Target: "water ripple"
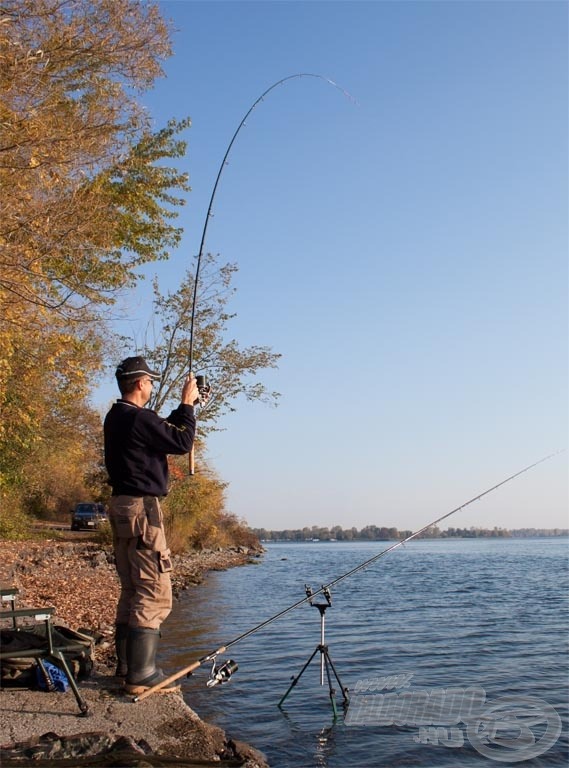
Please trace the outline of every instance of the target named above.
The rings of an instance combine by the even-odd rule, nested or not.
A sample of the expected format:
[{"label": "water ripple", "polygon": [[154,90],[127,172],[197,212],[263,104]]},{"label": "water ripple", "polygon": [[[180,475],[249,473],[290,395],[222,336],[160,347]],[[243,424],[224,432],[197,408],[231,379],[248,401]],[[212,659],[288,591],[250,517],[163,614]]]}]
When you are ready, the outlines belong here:
[{"label": "water ripple", "polygon": [[[567,684],[568,570],[566,540],[460,540],[411,542],[333,590],[331,607],[326,613],[326,642],[343,684],[354,691],[359,681],[408,674],[408,690],[436,690],[474,686],[483,688],[490,703],[504,696],[539,698],[556,709],[563,723],[563,733],[552,747],[527,763],[533,767],[567,765]],[[448,741],[464,739],[460,748],[443,744],[442,733],[421,734],[416,726],[347,726],[341,716],[334,722],[327,686],[320,687],[320,612],[305,604],[229,650],[240,666],[229,684],[206,689],[207,672],[199,669],[184,686],[188,703],[207,719],[265,752],[273,768],[393,766],[449,767],[487,765],[490,758],[476,751],[463,724],[445,731]],[[319,543],[270,545],[261,567],[247,567],[210,575],[202,586],[185,594],[164,627],[163,654],[170,672],[230,641],[304,597],[305,582],[317,589],[382,550],[382,543]],[[315,649],[317,655],[288,697],[284,712],[275,706]]]}]

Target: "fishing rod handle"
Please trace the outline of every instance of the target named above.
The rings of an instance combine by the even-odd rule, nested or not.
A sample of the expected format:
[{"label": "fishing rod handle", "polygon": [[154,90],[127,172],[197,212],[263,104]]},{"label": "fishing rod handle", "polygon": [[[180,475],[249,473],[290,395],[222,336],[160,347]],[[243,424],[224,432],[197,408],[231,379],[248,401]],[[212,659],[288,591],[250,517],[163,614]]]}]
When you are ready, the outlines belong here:
[{"label": "fishing rod handle", "polygon": [[[190,476],[195,476],[195,445],[193,442],[188,458],[188,472]],[[191,378],[192,374],[191,369],[188,374],[188,377]],[[199,377],[196,377],[196,383]]]},{"label": "fishing rod handle", "polygon": [[173,682],[186,675],[188,675],[207,661],[214,659],[217,655],[226,651],[227,646],[222,646],[210,654],[197,660],[190,665],[175,673],[153,686],[149,688],[141,694],[133,698],[133,702],[136,703],[141,701]]},{"label": "fishing rod handle", "polygon": [[133,698],[133,702],[137,703],[143,700],[149,696],[165,687],[182,677],[191,673],[201,665],[201,661],[198,660],[190,665],[166,678],[155,685],[149,688],[141,694]]}]

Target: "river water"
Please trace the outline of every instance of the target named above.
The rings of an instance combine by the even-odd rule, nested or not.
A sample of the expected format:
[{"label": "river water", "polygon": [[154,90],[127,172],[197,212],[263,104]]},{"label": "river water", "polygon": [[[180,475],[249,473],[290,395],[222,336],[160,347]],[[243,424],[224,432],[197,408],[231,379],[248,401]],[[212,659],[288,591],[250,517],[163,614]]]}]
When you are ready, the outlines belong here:
[{"label": "river water", "polygon": [[[325,638],[331,659],[343,686],[349,688],[350,705],[344,713],[340,687],[333,676],[338,715],[334,716],[327,679],[320,686],[320,611],[306,603],[233,645],[224,657],[237,660],[239,668],[227,684],[206,687],[210,666],[205,664],[182,684],[186,701],[201,717],[261,750],[273,768],[366,768],[373,766],[467,767],[520,762],[531,767],[568,765],[568,660],[567,651],[569,602],[568,539],[535,539],[421,540],[407,543],[333,588],[331,607],[325,611]],[[170,674],[237,638],[305,597],[305,583],[319,589],[391,545],[384,542],[314,542],[306,543],[271,543],[260,563],[211,574],[202,586],[184,593],[164,627],[160,658]],[[276,706],[315,650],[316,655],[280,708]]]}]

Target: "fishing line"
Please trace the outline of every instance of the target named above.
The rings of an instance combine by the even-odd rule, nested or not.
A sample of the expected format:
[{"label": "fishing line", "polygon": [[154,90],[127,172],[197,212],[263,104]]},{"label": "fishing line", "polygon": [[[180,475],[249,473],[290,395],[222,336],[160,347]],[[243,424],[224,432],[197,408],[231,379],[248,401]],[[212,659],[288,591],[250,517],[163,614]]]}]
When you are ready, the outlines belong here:
[{"label": "fishing line", "polygon": [[[232,147],[249,116],[271,91],[288,81],[299,78],[316,78],[324,81],[336,88],[345,96],[357,105],[356,100],[344,89],[332,80],[322,75],[313,73],[296,73],[276,81],[257,98],[245,114],[234,133],[225,152],[216,177],[205,218],[197,260],[192,303],[188,364],[188,370],[191,375],[193,364],[194,332],[199,277],[206,236],[210,218],[213,216],[212,211],[214,200],[223,171],[227,163]],[[193,447],[189,457],[189,474],[194,475],[194,452]],[[198,383],[198,387],[206,388],[206,381],[204,376]]]},{"label": "fishing line", "polygon": [[315,591],[269,618],[207,655],[202,657],[188,666],[170,676],[132,700],[136,702],[141,701],[157,691],[184,676],[189,674],[206,662],[214,662],[212,673],[216,672],[222,677],[225,670],[228,676],[222,679],[229,679],[232,670],[226,669],[227,665],[235,662],[229,662],[216,670],[215,665],[215,660],[218,655],[224,653],[230,648],[239,642],[249,637],[287,614],[293,610],[313,600],[319,594],[328,592],[331,588],[347,578],[368,567],[390,552],[418,536],[422,533],[489,494],[535,467],[564,452],[564,450],[559,450],[544,457],[520,470],[450,511],[430,522],[407,537],[368,559]]}]

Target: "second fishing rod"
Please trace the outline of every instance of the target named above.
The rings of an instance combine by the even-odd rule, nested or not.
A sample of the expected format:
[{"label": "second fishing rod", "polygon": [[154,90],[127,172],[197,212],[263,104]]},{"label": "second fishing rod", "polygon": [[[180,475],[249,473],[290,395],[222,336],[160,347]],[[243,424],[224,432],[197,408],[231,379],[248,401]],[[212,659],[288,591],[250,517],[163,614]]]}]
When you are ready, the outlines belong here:
[{"label": "second fishing rod", "polygon": [[509,476],[478,494],[467,501],[428,523],[402,540],[397,542],[314,591],[307,589],[306,596],[238,636],[206,655],[193,662],[133,699],[134,702],[138,702],[185,676],[189,675],[206,663],[212,662],[212,669],[208,685],[225,682],[229,679],[237,667],[234,661],[228,661],[216,666],[216,660],[218,656],[227,652],[230,648],[261,630],[294,610],[307,603],[311,603],[320,594],[328,595],[332,588],[346,579],[355,575],[399,547],[416,538],[427,530],[512,481],[532,469],[558,455],[562,451],[557,451],[538,460]]}]

